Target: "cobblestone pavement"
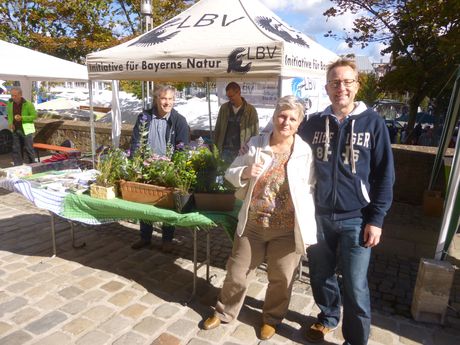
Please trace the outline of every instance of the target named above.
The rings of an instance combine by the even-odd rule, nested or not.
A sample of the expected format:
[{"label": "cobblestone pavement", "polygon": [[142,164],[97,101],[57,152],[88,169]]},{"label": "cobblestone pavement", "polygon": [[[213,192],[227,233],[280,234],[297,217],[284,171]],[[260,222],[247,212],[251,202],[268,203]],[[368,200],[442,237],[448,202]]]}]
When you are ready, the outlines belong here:
[{"label": "cobblestone pavement", "polygon": [[[191,345],[222,344],[309,344],[302,338],[307,326],[313,322],[318,311],[314,304],[309,285],[307,264],[303,266],[302,276],[296,281],[288,315],[272,340],[263,342],[257,339],[260,324],[261,308],[266,285],[266,276],[263,266],[258,271],[250,285],[245,305],[237,321],[210,331],[201,330],[202,319],[209,315],[225,275],[224,266],[232,245],[222,230],[214,229],[211,234],[212,244],[211,284],[206,283],[204,267],[199,270],[198,293],[192,302],[184,306],[192,290],[193,267],[191,233],[185,229],[178,229],[173,252],[165,255],[158,250],[159,236],[155,237],[154,248],[132,251],[129,244],[138,238],[137,226],[128,222],[95,227],[76,226],[76,244],[86,243],[85,247],[77,249],[72,247],[69,223],[62,220],[56,222],[57,257],[51,257],[50,217],[47,212],[36,208],[19,195],[0,189],[0,345],[20,344],[61,345],[70,344],[87,345],[110,344],[187,344]],[[418,264],[407,259],[374,255],[370,271],[373,311],[370,344],[422,344],[449,345],[460,344],[460,317],[453,309],[449,309],[446,325],[442,326],[415,322],[410,319],[409,308]],[[453,308],[459,309],[460,301],[458,271],[451,299]],[[342,344],[341,327],[326,336],[326,344]],[[204,260],[204,235],[200,234],[199,260]]]}]

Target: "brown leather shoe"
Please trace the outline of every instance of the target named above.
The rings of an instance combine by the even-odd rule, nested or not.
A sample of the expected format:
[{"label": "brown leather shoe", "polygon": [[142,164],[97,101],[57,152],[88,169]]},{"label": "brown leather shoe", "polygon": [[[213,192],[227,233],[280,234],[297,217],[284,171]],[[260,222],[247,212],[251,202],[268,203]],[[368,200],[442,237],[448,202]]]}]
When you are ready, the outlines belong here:
[{"label": "brown leather shoe", "polygon": [[307,331],[305,336],[306,340],[310,342],[311,343],[319,343],[324,341],[324,336],[329,333],[336,329],[336,327],[334,328],[330,328],[325,326],[321,323],[317,322],[312,325]]},{"label": "brown leather shoe", "polygon": [[263,340],[267,340],[273,337],[273,336],[276,332],[275,326],[267,324],[264,323],[261,328],[260,333],[260,339]]},{"label": "brown leather shoe", "polygon": [[217,316],[213,315],[215,316],[210,317],[204,321],[203,326],[204,329],[206,330],[210,330],[216,328],[221,325],[221,321]]},{"label": "brown leather shoe", "polygon": [[139,239],[138,241],[134,242],[131,246],[132,249],[137,250],[145,247],[149,247],[151,244],[151,242],[148,242],[143,239]]}]

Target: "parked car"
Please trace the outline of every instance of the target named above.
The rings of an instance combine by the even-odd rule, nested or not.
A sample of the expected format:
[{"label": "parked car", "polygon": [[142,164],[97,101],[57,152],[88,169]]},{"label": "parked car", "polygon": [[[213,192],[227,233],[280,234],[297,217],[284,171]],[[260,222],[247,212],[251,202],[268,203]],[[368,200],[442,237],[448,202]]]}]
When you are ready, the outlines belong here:
[{"label": "parked car", "polygon": [[12,133],[9,128],[6,110],[6,103],[0,101],[0,154],[3,154],[11,152],[12,148],[12,143],[13,139],[12,137]]}]

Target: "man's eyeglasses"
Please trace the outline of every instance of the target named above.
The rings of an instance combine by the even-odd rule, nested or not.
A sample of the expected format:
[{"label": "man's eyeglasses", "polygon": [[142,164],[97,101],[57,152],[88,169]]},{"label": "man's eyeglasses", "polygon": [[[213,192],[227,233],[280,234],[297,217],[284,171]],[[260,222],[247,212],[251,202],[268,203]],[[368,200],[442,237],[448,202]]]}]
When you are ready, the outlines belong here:
[{"label": "man's eyeglasses", "polygon": [[346,79],[344,80],[331,80],[327,82],[331,87],[335,88],[339,88],[342,83],[345,87],[349,87],[353,85],[357,81],[353,79]]}]

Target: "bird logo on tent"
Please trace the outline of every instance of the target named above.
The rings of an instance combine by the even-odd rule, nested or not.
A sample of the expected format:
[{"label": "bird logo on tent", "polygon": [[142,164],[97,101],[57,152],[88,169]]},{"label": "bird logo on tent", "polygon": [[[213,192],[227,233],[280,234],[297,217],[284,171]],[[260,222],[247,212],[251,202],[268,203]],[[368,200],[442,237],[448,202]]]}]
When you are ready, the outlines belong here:
[{"label": "bird logo on tent", "polygon": [[229,73],[233,71],[236,72],[240,72],[245,73],[249,71],[252,63],[250,62],[243,66],[243,59],[242,59],[245,54],[240,54],[246,49],[242,48],[236,48],[229,54],[228,59],[228,64],[227,73]]},{"label": "bird logo on tent", "polygon": [[176,23],[182,19],[179,18],[173,18],[172,20],[150,31],[128,46],[133,46],[133,45],[145,47],[158,44],[166,41],[170,39],[180,32],[180,30],[170,33],[166,35],[162,36],[165,32],[165,29],[176,24]]},{"label": "bird logo on tent", "polygon": [[264,29],[278,36],[284,40],[284,41],[293,43],[309,48],[308,44],[297,32],[295,37],[291,36],[291,34],[284,29],[286,28],[291,31],[295,31],[276,19],[276,23],[272,18],[261,16],[255,18],[256,24],[257,24]]}]

